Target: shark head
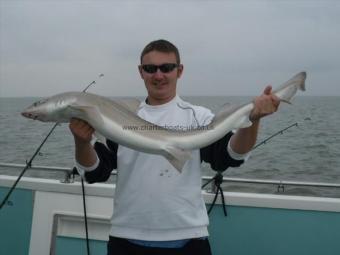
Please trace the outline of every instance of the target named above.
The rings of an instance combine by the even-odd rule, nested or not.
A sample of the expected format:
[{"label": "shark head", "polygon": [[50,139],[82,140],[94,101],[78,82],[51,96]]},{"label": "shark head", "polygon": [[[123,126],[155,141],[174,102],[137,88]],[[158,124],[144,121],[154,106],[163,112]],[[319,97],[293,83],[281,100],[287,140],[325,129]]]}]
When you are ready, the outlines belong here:
[{"label": "shark head", "polygon": [[35,102],[24,110],[21,114],[23,116],[30,119],[37,120],[45,122],[66,122],[69,120],[62,117],[62,112],[74,101],[74,97],[72,97],[72,94],[68,94],[64,93],[65,94],[60,94],[47,98]]}]

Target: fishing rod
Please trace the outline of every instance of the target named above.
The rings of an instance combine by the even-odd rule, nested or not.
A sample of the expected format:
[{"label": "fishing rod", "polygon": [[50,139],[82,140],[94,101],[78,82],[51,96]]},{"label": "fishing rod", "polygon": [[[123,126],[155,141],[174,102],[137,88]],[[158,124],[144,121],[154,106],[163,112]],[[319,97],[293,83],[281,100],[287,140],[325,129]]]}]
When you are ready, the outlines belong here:
[{"label": "fishing rod", "polygon": [[[221,196],[222,202],[222,206],[224,213],[225,216],[227,216],[226,206],[225,201],[224,195],[222,190],[221,185],[223,181],[223,177],[222,172],[224,171],[218,171],[218,173],[211,179],[205,183],[202,187],[202,189],[208,185],[210,183],[214,181],[214,185],[216,186],[216,190],[214,199],[208,210],[208,215],[211,212],[214,206],[217,199],[219,193]],[[277,136],[282,134],[289,129],[294,127],[298,127],[298,122],[296,122],[278,131],[272,135],[255,145],[250,151],[254,150],[260,146],[265,144],[270,140]],[[311,119],[307,117],[303,120],[311,120]]]},{"label": "fishing rod", "polygon": [[272,135],[255,145],[252,149],[253,150],[254,150],[260,146],[265,144],[270,140],[275,137],[279,135],[281,135],[287,130],[293,127],[298,127],[298,122],[296,122],[278,131]]},{"label": "fishing rod", "polygon": [[[55,129],[60,123],[56,122],[46,136],[35,151],[29,161],[26,161],[26,165],[23,169],[14,183],[3,200],[0,205],[0,211],[7,202],[10,196],[16,187],[19,182],[26,171],[28,169],[32,167],[32,163],[35,158],[39,153],[42,147],[48,139]],[[85,92],[94,84],[96,84],[96,81],[94,80],[86,86],[84,90],[81,92]],[[100,74],[99,77],[100,78],[104,76],[104,74]]]}]

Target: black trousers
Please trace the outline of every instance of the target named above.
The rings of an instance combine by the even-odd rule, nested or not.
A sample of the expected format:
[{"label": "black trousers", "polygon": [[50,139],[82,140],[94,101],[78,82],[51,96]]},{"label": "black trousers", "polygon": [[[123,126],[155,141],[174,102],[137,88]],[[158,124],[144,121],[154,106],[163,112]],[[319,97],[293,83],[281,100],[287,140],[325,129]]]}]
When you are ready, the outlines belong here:
[{"label": "black trousers", "polygon": [[211,255],[211,251],[210,246],[208,239],[193,239],[188,242],[184,247],[180,248],[163,248],[147,247],[134,244],[125,239],[110,236],[108,244],[108,255]]}]

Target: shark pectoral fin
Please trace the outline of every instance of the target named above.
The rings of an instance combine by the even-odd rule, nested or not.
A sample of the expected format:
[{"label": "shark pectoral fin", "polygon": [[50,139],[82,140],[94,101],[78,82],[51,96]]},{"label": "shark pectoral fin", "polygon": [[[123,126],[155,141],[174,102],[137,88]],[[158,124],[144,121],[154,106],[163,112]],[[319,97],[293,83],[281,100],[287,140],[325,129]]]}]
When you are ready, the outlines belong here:
[{"label": "shark pectoral fin", "polygon": [[165,155],[164,155],[166,158],[171,164],[173,166],[180,172],[182,172],[183,167],[186,162],[191,158],[191,151],[183,150],[182,149],[171,146],[167,146],[165,149]]},{"label": "shark pectoral fin", "polygon": [[94,122],[95,123],[98,125],[103,125],[103,120],[100,113],[96,107],[90,106],[70,105],[68,106],[68,110],[72,112],[72,116],[75,118],[78,118],[87,121],[90,125],[94,126]]},{"label": "shark pectoral fin", "polygon": [[96,131],[95,131],[93,135],[96,139],[96,140],[101,142],[105,144],[106,143],[106,139],[105,136],[104,136],[100,133]]}]

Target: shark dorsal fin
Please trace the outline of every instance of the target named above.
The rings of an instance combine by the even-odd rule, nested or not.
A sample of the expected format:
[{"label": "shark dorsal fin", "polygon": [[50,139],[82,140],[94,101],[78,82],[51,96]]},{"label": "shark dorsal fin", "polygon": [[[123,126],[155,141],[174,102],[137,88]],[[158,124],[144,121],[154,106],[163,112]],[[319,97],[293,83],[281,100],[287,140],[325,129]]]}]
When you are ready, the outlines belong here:
[{"label": "shark dorsal fin", "polygon": [[250,113],[254,106],[252,103],[245,104],[241,105],[237,105],[228,103],[226,103],[215,116],[211,124],[212,125],[217,125],[221,122],[225,121],[227,119],[234,113],[240,109],[247,106],[246,111],[237,118],[233,124],[233,128],[235,129],[248,127],[252,125],[252,123],[249,119],[249,117]]},{"label": "shark dorsal fin", "polygon": [[137,112],[141,103],[138,99],[134,98],[127,98],[123,99],[118,99],[113,101],[122,107],[129,110],[130,111],[134,113],[138,113]]}]

